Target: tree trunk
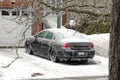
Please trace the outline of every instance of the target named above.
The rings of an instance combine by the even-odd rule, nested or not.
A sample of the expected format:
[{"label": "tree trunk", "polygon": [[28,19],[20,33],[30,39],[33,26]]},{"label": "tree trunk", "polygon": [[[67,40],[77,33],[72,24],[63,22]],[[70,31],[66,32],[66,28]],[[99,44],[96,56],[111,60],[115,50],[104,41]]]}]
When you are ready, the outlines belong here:
[{"label": "tree trunk", "polygon": [[110,36],[110,45],[109,54],[110,52],[109,57],[109,80],[120,80],[120,0],[112,0],[113,2],[112,12],[111,17],[111,21]]}]

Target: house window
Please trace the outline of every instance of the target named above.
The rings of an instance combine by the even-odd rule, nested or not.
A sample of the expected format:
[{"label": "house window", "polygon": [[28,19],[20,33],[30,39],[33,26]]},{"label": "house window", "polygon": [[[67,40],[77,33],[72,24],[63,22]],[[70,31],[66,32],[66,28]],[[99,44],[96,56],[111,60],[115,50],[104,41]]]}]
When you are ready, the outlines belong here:
[{"label": "house window", "polygon": [[9,16],[9,12],[7,11],[2,11],[2,15],[5,16]]},{"label": "house window", "polygon": [[9,12],[8,11],[4,11],[3,9],[2,14],[4,16],[9,16]]},{"label": "house window", "polygon": [[12,11],[12,16],[17,16],[21,13],[19,11]]},{"label": "house window", "polygon": [[27,12],[23,11],[22,12],[22,16],[29,16]]}]

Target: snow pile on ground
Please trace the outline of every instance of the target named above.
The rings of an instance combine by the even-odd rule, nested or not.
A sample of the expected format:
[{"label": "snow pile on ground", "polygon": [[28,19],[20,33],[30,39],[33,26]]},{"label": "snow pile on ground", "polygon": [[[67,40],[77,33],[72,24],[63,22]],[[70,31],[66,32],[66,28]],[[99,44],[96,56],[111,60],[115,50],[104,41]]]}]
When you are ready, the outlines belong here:
[{"label": "snow pile on ground", "polygon": [[60,78],[73,77],[77,77],[94,76],[108,76],[108,58],[104,58],[96,55],[93,59],[89,60],[88,63],[84,64],[74,62],[72,63],[55,63],[46,59],[42,58],[32,55],[27,54],[24,49],[19,49],[19,52],[20,58],[11,65],[10,67],[6,68],[1,68],[1,67],[6,65],[16,57],[15,53],[15,49],[14,51],[12,51],[9,49],[0,49],[0,79],[8,80],[17,79],[43,79]]},{"label": "snow pile on ground", "polygon": [[88,39],[94,43],[96,52],[98,54],[105,57],[108,57],[109,45],[109,38],[110,34],[109,33],[105,33],[103,34],[96,34],[90,35],[86,35],[85,38]]}]

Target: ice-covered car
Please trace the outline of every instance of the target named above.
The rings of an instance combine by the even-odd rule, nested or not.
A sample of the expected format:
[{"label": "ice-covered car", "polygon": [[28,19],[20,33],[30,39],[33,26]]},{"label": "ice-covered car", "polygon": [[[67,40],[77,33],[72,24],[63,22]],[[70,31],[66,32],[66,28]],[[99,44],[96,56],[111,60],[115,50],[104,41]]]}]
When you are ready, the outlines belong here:
[{"label": "ice-covered car", "polygon": [[57,62],[55,61],[59,61],[66,60],[64,61],[71,60],[79,60],[83,62],[87,62],[89,58],[93,58],[95,54],[94,46],[93,43],[85,39],[84,38],[84,34],[78,32],[74,30],[68,29],[46,29],[40,32],[36,35],[32,37],[27,38],[26,42],[25,43],[25,48],[27,53],[32,54],[40,55],[40,56],[48,58],[52,61]]}]

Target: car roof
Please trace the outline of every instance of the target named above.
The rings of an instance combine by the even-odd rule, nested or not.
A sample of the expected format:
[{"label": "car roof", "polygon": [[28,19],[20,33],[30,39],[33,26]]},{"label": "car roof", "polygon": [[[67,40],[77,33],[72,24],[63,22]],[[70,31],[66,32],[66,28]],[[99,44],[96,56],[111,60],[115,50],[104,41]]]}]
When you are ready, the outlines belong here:
[{"label": "car roof", "polygon": [[74,31],[76,30],[69,29],[65,29],[61,28],[63,29],[45,29],[42,31],[49,31],[55,33],[61,32],[59,33],[63,32],[61,33],[66,32]]},{"label": "car roof", "polygon": [[[65,36],[69,37],[69,35],[71,35],[70,38],[72,35],[77,36],[75,37],[79,36],[83,36],[81,38],[85,37],[84,36],[84,34],[82,33],[79,34],[79,32],[75,30],[71,29],[66,29],[68,28],[62,29],[64,28],[57,29],[53,28],[55,29],[51,28],[53,29],[45,29],[41,31],[43,32],[44,31],[48,32],[52,32],[56,38],[57,39],[62,39],[64,35]],[[78,34],[76,34],[76,33],[77,33]],[[74,35],[74,34],[75,34],[75,35]]]}]

